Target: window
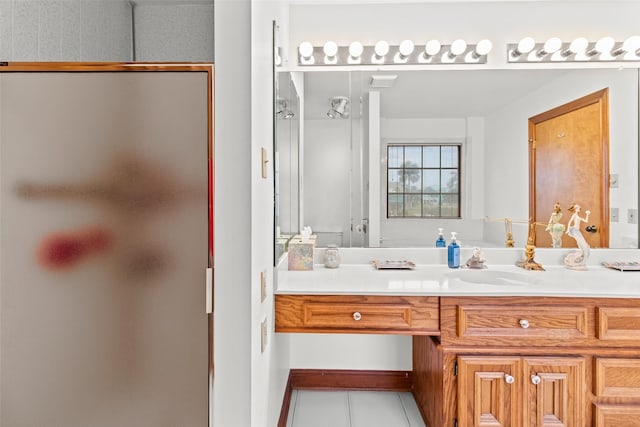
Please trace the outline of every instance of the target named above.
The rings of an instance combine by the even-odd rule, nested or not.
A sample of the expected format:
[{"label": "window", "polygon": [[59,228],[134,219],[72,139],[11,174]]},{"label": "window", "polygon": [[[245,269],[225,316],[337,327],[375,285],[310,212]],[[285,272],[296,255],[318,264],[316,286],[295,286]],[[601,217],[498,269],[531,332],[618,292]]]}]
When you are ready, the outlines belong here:
[{"label": "window", "polygon": [[460,145],[451,144],[447,145],[422,144],[400,145],[392,144],[387,147],[387,218],[403,217],[460,218]]}]

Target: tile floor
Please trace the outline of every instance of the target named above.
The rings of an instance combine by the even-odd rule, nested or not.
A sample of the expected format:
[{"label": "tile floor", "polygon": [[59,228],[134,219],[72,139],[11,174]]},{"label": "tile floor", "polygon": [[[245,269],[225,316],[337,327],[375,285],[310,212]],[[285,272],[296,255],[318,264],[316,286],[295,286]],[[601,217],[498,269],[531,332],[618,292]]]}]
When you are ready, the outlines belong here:
[{"label": "tile floor", "polygon": [[293,390],[287,423],[287,427],[425,427],[414,399],[410,392],[354,391],[327,391]]}]

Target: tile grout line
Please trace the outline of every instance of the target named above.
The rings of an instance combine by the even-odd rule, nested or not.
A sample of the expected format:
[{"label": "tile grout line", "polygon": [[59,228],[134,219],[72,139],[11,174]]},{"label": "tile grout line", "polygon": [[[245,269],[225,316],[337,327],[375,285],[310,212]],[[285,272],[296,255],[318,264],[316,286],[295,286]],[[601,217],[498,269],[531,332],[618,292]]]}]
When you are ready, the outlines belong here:
[{"label": "tile grout line", "polygon": [[400,394],[401,393],[396,393],[397,398],[399,399],[407,424],[408,427],[412,427],[411,422],[411,421],[408,414],[407,409],[403,400]]}]

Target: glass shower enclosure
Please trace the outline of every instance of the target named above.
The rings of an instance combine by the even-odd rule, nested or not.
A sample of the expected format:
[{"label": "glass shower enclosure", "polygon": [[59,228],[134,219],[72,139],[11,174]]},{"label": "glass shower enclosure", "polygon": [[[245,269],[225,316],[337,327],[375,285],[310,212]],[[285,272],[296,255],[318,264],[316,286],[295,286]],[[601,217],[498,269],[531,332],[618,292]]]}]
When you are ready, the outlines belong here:
[{"label": "glass shower enclosure", "polygon": [[207,426],[213,369],[211,295],[205,280],[207,268],[213,268],[213,165],[212,108],[213,66],[209,64],[129,64],[11,63],[0,67],[0,425],[10,427]]}]

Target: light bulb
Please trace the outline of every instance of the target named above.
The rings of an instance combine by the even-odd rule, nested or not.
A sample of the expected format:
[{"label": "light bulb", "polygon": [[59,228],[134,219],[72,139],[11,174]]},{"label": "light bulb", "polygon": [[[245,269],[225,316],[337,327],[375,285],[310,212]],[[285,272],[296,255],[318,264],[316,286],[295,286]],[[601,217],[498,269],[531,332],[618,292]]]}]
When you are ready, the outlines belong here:
[{"label": "light bulb", "polygon": [[413,53],[414,49],[414,43],[410,40],[405,40],[400,43],[399,48],[399,52],[402,58],[405,58]]},{"label": "light bulb", "polygon": [[561,48],[562,44],[562,40],[556,37],[552,37],[547,40],[544,44],[542,49],[541,49],[535,54],[539,57],[542,57],[548,54],[552,54],[556,52]]},{"label": "light bulb", "polygon": [[461,39],[459,39],[454,41],[451,45],[449,56],[453,58],[464,53],[467,47],[467,45],[465,41]]},{"label": "light bulb", "polygon": [[376,56],[380,58],[386,56],[389,51],[389,45],[386,41],[382,40],[376,43],[374,49]]},{"label": "light bulb", "polygon": [[535,40],[531,37],[524,37],[518,42],[516,50],[512,54],[517,57],[518,56],[531,52],[535,46]]},{"label": "light bulb", "polygon": [[314,48],[313,49],[313,45],[309,42],[304,41],[300,44],[298,49],[300,54],[304,59],[308,59],[312,57]]},{"label": "light bulb", "polygon": [[634,53],[640,48],[640,36],[636,35],[629,37],[625,40],[620,48],[613,52],[613,55],[618,55],[631,52]]},{"label": "light bulb", "polygon": [[359,58],[362,55],[364,48],[361,42],[355,41],[350,44],[349,49],[349,53],[352,58],[355,59]]},{"label": "light bulb", "polygon": [[589,42],[586,38],[582,37],[578,37],[572,41],[567,49],[563,53],[562,51],[562,56],[569,56],[572,54],[582,54],[585,52]]},{"label": "light bulb", "polygon": [[486,55],[491,51],[492,47],[492,42],[489,40],[486,39],[479,41],[476,45],[474,53],[474,57],[478,58],[482,56]]},{"label": "light bulb", "polygon": [[548,39],[545,43],[543,48],[547,53],[551,54],[556,52],[560,49],[562,45],[562,41],[559,37],[555,37]]},{"label": "light bulb", "polygon": [[615,40],[611,37],[601,37],[596,43],[594,47],[595,52],[601,54],[605,53],[607,54],[611,52],[611,50],[615,44]]},{"label": "light bulb", "polygon": [[439,41],[434,39],[435,40],[429,40],[426,45],[425,48],[425,53],[426,57],[433,56],[439,53],[441,49],[441,44]]},{"label": "light bulb", "polygon": [[324,44],[323,51],[324,53],[327,57],[332,58],[336,55],[338,51],[338,47],[336,43],[332,41],[329,41]]}]

